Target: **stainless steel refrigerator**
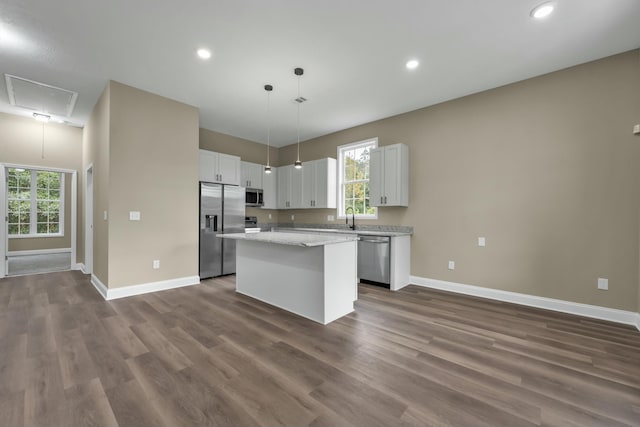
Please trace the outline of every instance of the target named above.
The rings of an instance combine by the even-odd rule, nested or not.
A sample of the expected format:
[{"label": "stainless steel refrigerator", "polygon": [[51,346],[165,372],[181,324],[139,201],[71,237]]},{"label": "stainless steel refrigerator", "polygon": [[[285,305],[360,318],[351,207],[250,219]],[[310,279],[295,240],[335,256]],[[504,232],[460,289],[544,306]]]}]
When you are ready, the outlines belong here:
[{"label": "stainless steel refrigerator", "polygon": [[227,233],[243,233],[245,227],[244,223],[245,215],[245,188],[237,186],[200,182],[200,253],[199,270],[201,279],[235,273],[236,269],[236,240],[216,238],[216,234]]}]

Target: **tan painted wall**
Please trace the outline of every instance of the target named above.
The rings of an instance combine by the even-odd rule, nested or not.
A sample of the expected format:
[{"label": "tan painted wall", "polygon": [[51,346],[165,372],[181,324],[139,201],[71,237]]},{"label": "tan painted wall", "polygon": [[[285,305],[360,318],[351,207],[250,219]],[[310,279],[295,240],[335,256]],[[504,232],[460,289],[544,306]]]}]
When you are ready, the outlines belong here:
[{"label": "tan painted wall", "polygon": [[[0,162],[28,166],[47,167],[76,170],[81,170],[82,136],[82,129],[55,123],[44,124],[44,159],[42,154],[43,132],[43,124],[32,119],[4,113],[0,113]],[[65,203],[65,236],[60,238],[41,238],[9,239],[9,251],[61,248],[70,248],[71,222],[71,174],[66,174]]]},{"label": "tan painted wall", "polygon": [[64,203],[64,235],[60,237],[46,237],[24,238],[17,238],[9,239],[8,250],[13,251],[42,250],[46,249],[71,248],[71,188],[72,174],[65,172]]},{"label": "tan painted wall", "polygon": [[[107,84],[92,113],[84,129],[83,136],[83,166],[79,176],[79,192],[84,202],[86,193],[85,170],[89,165],[93,165],[93,198],[94,202],[93,229],[93,273],[100,281],[106,285],[109,279],[108,273],[109,257],[109,222],[103,220],[103,212],[109,208],[109,154],[110,120],[109,114],[110,106],[110,84]],[[85,207],[83,202],[81,206],[78,224],[79,243],[78,248],[78,262],[85,262],[84,227]]]},{"label": "tan painted wall", "polygon": [[[197,108],[111,81],[110,91],[109,258],[108,288],[113,288],[198,275],[198,142],[199,114]],[[141,211],[141,221],[128,221],[129,211]],[[160,259],[161,269],[152,269],[153,259]]]},{"label": "tan painted wall", "polygon": [[[640,144],[637,136],[632,135],[632,126],[640,120],[640,54],[636,50],[608,58],[361,126],[303,143],[300,150],[302,161],[336,155],[336,146],[378,136],[380,146],[401,142],[410,146],[410,208],[380,208],[379,219],[368,223],[413,225],[411,270],[413,275],[627,310],[639,310],[639,232]],[[336,210],[282,211],[296,214],[296,222],[326,222],[326,215]],[[294,163],[296,148],[294,144],[279,150],[279,164]],[[596,290],[596,277],[609,277],[609,292]],[[479,235],[487,238],[487,248],[479,248],[476,244]],[[447,260],[456,260],[456,271],[447,270]]]}]

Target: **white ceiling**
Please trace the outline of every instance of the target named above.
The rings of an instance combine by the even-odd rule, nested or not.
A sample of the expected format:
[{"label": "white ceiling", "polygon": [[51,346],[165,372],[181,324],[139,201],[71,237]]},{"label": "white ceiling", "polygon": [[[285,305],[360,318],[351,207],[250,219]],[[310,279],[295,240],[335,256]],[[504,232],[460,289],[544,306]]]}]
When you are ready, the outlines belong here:
[{"label": "white ceiling", "polygon": [[[280,147],[296,142],[296,111],[297,81],[292,69],[299,66],[306,70],[301,82],[301,94],[310,100],[301,106],[301,141],[386,117],[640,47],[640,0],[557,0],[556,12],[544,20],[537,21],[528,16],[532,8],[545,0],[195,0],[2,0],[0,7],[0,71],[80,93],[70,122],[83,126],[107,81],[111,79],[199,107],[201,127],[260,142],[266,142],[266,95],[262,85],[269,83],[275,86],[271,96],[272,144]],[[0,111],[28,115],[32,113],[9,105],[5,86],[0,86]],[[210,47],[213,57],[202,62],[194,53],[200,47]],[[421,61],[418,69],[408,72],[404,63],[413,57]]]}]

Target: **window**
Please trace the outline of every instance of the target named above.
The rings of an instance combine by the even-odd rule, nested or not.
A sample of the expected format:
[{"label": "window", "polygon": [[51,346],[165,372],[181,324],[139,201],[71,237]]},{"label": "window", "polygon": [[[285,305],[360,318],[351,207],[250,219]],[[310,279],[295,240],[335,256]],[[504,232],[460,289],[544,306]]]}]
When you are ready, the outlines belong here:
[{"label": "window", "polygon": [[7,168],[8,234],[12,237],[28,237],[52,235],[58,236],[63,234],[64,215],[63,209],[64,203],[64,175],[58,172],[12,168]]},{"label": "window", "polygon": [[[338,147],[338,217],[343,218],[347,215],[346,210],[351,207],[356,216],[360,218],[377,218],[377,208],[369,206],[369,176],[370,154],[371,149],[377,148],[377,138],[367,140]],[[348,213],[351,214],[350,208]]]}]

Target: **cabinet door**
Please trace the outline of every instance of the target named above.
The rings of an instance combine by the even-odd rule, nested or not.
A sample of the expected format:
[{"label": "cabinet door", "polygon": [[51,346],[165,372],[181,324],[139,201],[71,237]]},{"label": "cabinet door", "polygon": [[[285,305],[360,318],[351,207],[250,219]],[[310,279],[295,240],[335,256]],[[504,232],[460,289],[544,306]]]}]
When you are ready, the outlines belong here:
[{"label": "cabinet door", "polygon": [[249,177],[250,188],[263,189],[264,169],[263,165],[259,164],[252,163],[250,176]]},{"label": "cabinet door", "polygon": [[384,147],[371,150],[370,156],[370,179],[369,184],[370,206],[382,206],[384,203],[384,191],[385,161],[384,157],[385,151]]},{"label": "cabinet door", "polygon": [[304,165],[302,169],[297,169],[291,166],[290,181],[290,187],[291,191],[290,200],[290,208],[301,208],[306,207],[302,205],[303,175]]},{"label": "cabinet door", "polygon": [[315,208],[336,208],[336,160],[332,158],[327,158],[316,161],[315,168],[315,179],[314,188],[315,194],[313,203]]},{"label": "cabinet door", "polygon": [[240,185],[246,187],[250,187],[249,183],[251,179],[253,171],[253,163],[242,161],[241,162],[241,176]]},{"label": "cabinet door", "polygon": [[384,155],[384,195],[384,205],[399,205],[402,191],[400,187],[401,149],[399,145],[385,146]]},{"label": "cabinet door", "polygon": [[278,181],[277,183],[278,168],[272,166],[272,170],[271,174],[264,174],[263,179],[263,198],[264,204],[262,208],[267,209],[277,209],[278,207],[277,191]]},{"label": "cabinet door", "polygon": [[316,180],[317,168],[319,161],[310,161],[304,163],[302,171],[302,198],[301,207],[306,208],[314,208],[314,201],[316,197]]},{"label": "cabinet door", "polygon": [[211,182],[216,182],[216,173],[217,153],[205,150],[199,150],[199,177],[200,181]]},{"label": "cabinet door", "polygon": [[290,207],[288,205],[291,199],[290,194],[290,182],[291,170],[294,168],[291,166],[278,167],[277,180],[277,209],[287,209]]},{"label": "cabinet door", "polygon": [[241,185],[240,174],[240,157],[219,153],[218,154],[218,174],[220,178],[220,181],[226,184]]}]

